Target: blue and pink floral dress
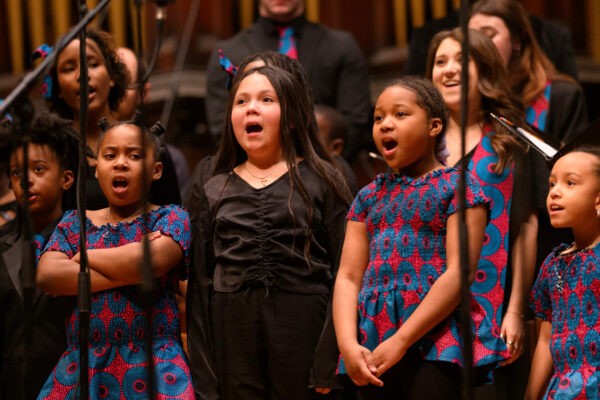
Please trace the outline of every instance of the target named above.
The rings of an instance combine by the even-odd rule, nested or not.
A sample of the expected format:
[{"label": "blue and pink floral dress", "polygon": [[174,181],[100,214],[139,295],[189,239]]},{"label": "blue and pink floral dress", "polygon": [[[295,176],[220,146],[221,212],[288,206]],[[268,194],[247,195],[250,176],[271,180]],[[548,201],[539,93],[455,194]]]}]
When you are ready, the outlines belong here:
[{"label": "blue and pink floral dress", "polygon": [[[88,249],[113,248],[140,241],[145,234],[156,230],[169,236],[182,248],[183,256],[182,268],[174,268],[165,275],[157,279],[157,291],[153,314],[153,356],[156,399],[195,399],[187,359],[183,351],[180,335],[179,315],[175,295],[179,280],[187,276],[191,233],[188,214],[184,209],[172,205],[161,207],[148,213],[145,225],[141,216],[133,221],[110,225],[95,226],[88,218],[86,222]],[[147,378],[148,368],[147,355],[144,350],[145,318],[138,287],[128,286],[93,293],[91,301],[90,336],[87,348],[89,359],[90,399],[116,400],[149,399]],[[79,362],[80,344],[78,339],[79,315],[76,308],[67,322],[67,348],[38,396],[38,400],[58,400],[79,398]],[[72,258],[79,250],[79,218],[77,210],[66,213],[58,225],[44,251],[60,251]]]}]

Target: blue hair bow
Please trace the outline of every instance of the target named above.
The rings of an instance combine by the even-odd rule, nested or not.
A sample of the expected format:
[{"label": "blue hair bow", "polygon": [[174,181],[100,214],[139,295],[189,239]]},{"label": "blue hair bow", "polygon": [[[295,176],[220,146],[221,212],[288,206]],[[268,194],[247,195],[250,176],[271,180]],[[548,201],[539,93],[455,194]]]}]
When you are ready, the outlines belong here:
[{"label": "blue hair bow", "polygon": [[238,70],[238,67],[233,64],[229,59],[224,56],[223,51],[222,49],[219,49],[219,63],[225,72],[227,72],[229,76],[228,75],[228,80],[226,86],[229,90],[232,84],[233,78],[236,74]]},{"label": "blue hair bow", "polygon": [[[7,120],[12,122],[13,120],[12,116],[8,113],[4,114],[6,115],[0,116],[0,121],[2,121]],[[3,99],[0,99],[0,104],[3,103]]]},{"label": "blue hair bow", "polygon": [[[43,97],[48,99],[52,97],[52,77],[50,72],[47,73],[43,81],[42,86],[41,93]],[[32,61],[39,58],[44,59],[52,52],[54,48],[46,44],[42,44],[33,52],[32,57]]]}]

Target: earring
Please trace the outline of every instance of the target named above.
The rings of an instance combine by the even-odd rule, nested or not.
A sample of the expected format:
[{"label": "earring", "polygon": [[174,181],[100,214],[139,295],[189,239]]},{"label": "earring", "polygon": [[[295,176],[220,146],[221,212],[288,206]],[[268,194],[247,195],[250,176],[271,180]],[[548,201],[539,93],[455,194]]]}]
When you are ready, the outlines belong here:
[{"label": "earring", "polygon": [[596,209],[596,214],[599,219],[600,217],[600,208]]}]

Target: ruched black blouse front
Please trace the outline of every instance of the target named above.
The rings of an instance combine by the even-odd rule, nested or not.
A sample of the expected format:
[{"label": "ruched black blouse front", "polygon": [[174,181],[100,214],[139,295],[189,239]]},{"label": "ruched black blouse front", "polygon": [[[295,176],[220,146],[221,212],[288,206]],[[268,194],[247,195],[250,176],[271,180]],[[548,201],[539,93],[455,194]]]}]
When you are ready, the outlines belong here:
[{"label": "ruched black blouse front", "polygon": [[281,289],[298,293],[329,293],[343,243],[345,220],[347,209],[344,203],[304,162],[299,162],[298,169],[313,205],[312,232],[310,247],[310,267],[304,257],[304,248],[307,237],[307,217],[305,203],[296,188],[292,197],[290,205],[293,217],[288,206],[290,181],[288,172],[266,187],[257,189],[251,186],[234,172],[214,176],[205,184],[198,210],[198,221],[206,255],[206,270],[213,273],[213,289],[222,292],[233,292],[245,286],[263,285],[268,286],[274,285]]}]

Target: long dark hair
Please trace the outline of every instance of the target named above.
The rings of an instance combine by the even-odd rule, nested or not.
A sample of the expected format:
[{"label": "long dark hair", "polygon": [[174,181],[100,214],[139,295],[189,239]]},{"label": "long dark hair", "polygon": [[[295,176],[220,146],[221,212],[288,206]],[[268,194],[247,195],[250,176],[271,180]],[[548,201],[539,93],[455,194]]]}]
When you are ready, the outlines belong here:
[{"label": "long dark hair", "polygon": [[[507,79],[506,72],[500,55],[494,43],[483,33],[473,30],[469,30],[469,57],[475,64],[478,74],[478,81],[477,88],[481,95],[481,115],[477,118],[492,128],[495,134],[490,136],[491,144],[498,157],[498,162],[495,168],[495,173],[500,173],[513,159],[514,152],[522,149],[521,144],[504,127],[491,117],[490,113],[503,116],[520,125],[524,125],[524,108],[522,104],[504,85]],[[426,77],[431,80],[435,57],[439,46],[445,39],[449,38],[461,43],[464,37],[460,28],[455,29],[441,32],[435,35],[430,44],[427,61]]]},{"label": "long dark hair", "polygon": [[310,267],[310,239],[312,235],[311,223],[313,216],[313,206],[297,167],[297,158],[303,158],[305,165],[315,172],[348,207],[351,196],[349,190],[339,171],[334,165],[333,159],[323,144],[314,118],[313,105],[305,89],[298,80],[290,73],[280,68],[271,66],[264,66],[244,72],[235,82],[229,94],[227,111],[221,147],[217,160],[214,175],[229,171],[247,160],[247,155],[236,140],[231,120],[232,109],[235,96],[242,81],[248,76],[254,74],[260,74],[266,77],[273,87],[278,97],[281,109],[280,130],[282,151],[290,176],[290,192],[288,198],[288,210],[295,222],[295,218],[291,205],[292,196],[296,189],[306,205],[308,239],[305,243],[304,257]]},{"label": "long dark hair", "polygon": [[[117,53],[113,38],[108,32],[102,31],[91,28],[86,31],[87,38],[95,42],[99,49],[104,59],[106,68],[110,77],[114,84],[110,89],[108,98],[109,108],[113,111],[117,109],[126,92],[127,87],[130,79],[129,74],[124,63],[122,63]],[[52,92],[50,98],[47,99],[47,103],[50,110],[59,114],[62,118],[69,119],[74,119],[73,111],[60,96],[60,87],[57,76],[57,69],[58,57],[56,57],[50,72],[52,80]],[[62,38],[57,41],[60,42]]]},{"label": "long dark hair", "polygon": [[292,74],[301,84],[305,89],[312,103],[314,99],[309,79],[304,69],[298,60],[278,52],[267,50],[268,51],[263,51],[246,56],[241,62],[239,66],[238,73],[234,78],[233,85],[243,74],[243,72],[250,63],[256,61],[261,60],[265,65],[278,67]]},{"label": "long dark hair", "polygon": [[517,0],[479,0],[471,7],[471,15],[480,14],[497,17],[503,20],[509,31],[514,50],[507,68],[508,72],[507,81],[509,86],[515,94],[521,98],[524,104],[529,104],[538,97],[541,91],[545,88],[547,81],[556,79],[569,81],[575,83],[573,79],[565,75],[558,73],[555,67],[540,48],[532,29],[530,21],[522,5]]}]

